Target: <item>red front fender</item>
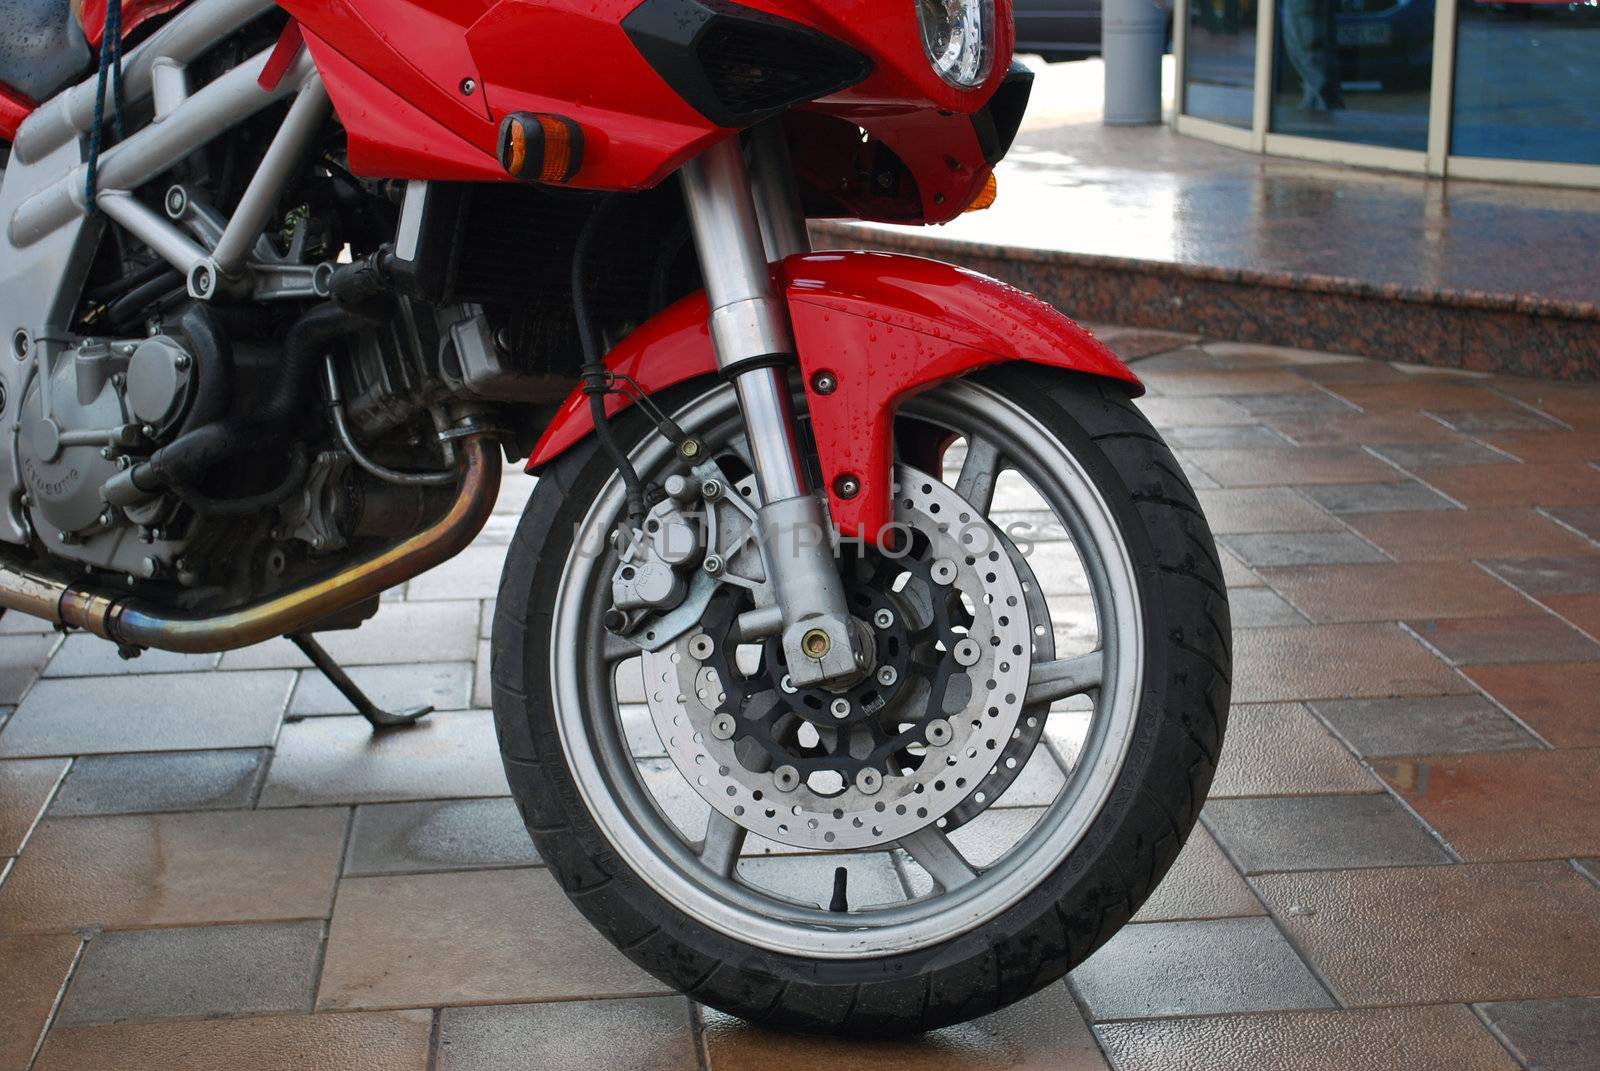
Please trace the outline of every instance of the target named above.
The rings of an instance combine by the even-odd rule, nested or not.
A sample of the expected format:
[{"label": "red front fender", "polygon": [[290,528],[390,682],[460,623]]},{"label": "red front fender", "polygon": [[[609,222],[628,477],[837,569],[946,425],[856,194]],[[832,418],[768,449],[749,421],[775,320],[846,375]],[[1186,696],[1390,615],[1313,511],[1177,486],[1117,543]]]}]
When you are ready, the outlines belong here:
[{"label": "red front fender", "polygon": [[[916,257],[866,252],[828,252],[791,257],[777,268],[787,297],[812,425],[829,494],[832,518],[841,532],[856,534],[872,544],[892,518],[889,478],[893,455],[893,416],[903,398],[977,368],[1006,361],[1021,360],[1116,379],[1138,394],[1143,388],[1128,367],[1085,329],[1044,302],[1005,283],[958,267]],[[706,297],[697,293],[664,310],[614,348],[605,361],[611,370],[631,377],[649,394],[718,370],[708,331]],[[586,396],[575,390],[537,444],[528,463],[531,471],[545,465],[593,431]],[[839,386],[826,396],[812,389],[817,374],[830,371]],[[849,500],[836,493],[842,477],[854,477],[862,490]],[[613,414],[630,403],[624,394],[608,395],[607,410]]]}]

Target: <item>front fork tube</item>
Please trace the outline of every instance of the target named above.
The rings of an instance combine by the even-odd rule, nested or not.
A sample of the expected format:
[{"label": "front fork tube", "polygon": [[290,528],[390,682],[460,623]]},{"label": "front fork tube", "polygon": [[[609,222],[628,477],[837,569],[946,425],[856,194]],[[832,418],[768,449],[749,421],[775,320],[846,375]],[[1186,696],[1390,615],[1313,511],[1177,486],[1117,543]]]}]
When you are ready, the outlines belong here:
[{"label": "front fork tube", "polygon": [[793,361],[794,343],[783,299],[773,284],[767,260],[803,250],[805,230],[785,158],[774,158],[782,132],[758,132],[755,182],[738,137],[727,138],[684,167],[681,179],[710,310],[709,326],[720,370],[733,382],[747,432],[752,462],[763,504],[758,516],[758,531],[767,572],[782,618],[782,641],[788,673],[797,687],[852,683],[870,669],[861,636],[849,617],[825,507],[810,485],[799,450],[787,372]]}]

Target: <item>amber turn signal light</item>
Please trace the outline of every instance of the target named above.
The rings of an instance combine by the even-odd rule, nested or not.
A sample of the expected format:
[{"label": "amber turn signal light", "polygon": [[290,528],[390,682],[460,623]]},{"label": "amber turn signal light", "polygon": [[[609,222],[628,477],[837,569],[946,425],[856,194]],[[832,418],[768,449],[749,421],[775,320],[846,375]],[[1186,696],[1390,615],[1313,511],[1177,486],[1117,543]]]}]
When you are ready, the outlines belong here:
[{"label": "amber turn signal light", "polygon": [[989,208],[995,201],[997,197],[997,179],[991,171],[984,186],[963,211],[968,212],[978,211]]},{"label": "amber turn signal light", "polygon": [[512,177],[546,183],[563,183],[571,180],[581,166],[584,140],[581,126],[574,120],[561,116],[539,113],[519,112],[508,115],[501,123],[498,142],[498,155],[503,167]]}]

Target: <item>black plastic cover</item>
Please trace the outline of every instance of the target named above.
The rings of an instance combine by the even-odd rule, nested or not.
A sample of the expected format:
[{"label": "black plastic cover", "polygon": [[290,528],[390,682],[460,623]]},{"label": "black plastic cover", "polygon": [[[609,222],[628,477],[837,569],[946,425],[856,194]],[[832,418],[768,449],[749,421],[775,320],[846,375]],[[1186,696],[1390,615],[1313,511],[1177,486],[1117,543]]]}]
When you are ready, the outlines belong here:
[{"label": "black plastic cover", "polygon": [[674,91],[710,121],[724,127],[747,127],[794,105],[826,96],[866,79],[873,69],[872,60],[841,42],[812,28],[726,0],[644,0],[621,24],[638,50]]}]

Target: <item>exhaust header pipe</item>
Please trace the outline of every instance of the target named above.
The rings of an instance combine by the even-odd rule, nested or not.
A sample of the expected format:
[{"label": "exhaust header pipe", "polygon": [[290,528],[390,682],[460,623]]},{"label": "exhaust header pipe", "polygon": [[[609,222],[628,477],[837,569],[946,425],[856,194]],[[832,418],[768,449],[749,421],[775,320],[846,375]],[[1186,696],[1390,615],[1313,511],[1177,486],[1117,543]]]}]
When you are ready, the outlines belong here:
[{"label": "exhaust header pipe", "polygon": [[251,606],[215,614],[173,611],[59,579],[0,561],[0,606],[92,633],[119,644],[189,653],[208,653],[234,649],[301,631],[322,619],[372,597],[439,564],[465,548],[483,527],[492,511],[499,488],[501,467],[496,443],[488,431],[460,440],[463,462],[460,489],[451,509],[430,527],[369,558]]}]

